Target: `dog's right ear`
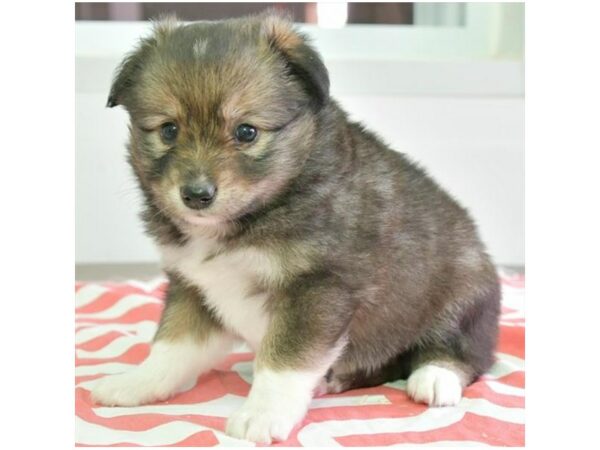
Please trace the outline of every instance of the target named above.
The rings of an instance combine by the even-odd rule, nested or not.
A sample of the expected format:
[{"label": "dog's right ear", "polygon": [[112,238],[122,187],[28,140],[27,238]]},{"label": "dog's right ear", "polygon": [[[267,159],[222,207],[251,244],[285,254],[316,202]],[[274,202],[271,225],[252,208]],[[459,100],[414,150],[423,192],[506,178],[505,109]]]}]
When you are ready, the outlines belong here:
[{"label": "dog's right ear", "polygon": [[111,108],[115,106],[122,105],[135,82],[149,53],[158,45],[176,28],[178,23],[174,15],[160,17],[153,22],[153,36],[142,39],[136,50],[126,56],[117,69],[113,80],[106,106]]},{"label": "dog's right ear", "polygon": [[141,68],[141,61],[143,60],[142,49],[141,47],[127,56],[121,63],[117,69],[110,91],[106,106],[111,108],[122,104],[125,97],[134,83],[134,81],[138,72]]}]

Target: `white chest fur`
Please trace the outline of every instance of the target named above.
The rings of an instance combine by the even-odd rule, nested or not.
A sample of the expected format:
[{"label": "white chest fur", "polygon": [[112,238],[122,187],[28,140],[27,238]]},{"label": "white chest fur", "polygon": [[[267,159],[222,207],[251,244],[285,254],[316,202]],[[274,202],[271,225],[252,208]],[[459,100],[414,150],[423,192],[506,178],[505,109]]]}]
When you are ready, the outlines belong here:
[{"label": "white chest fur", "polygon": [[265,334],[269,319],[264,307],[266,293],[256,294],[256,281],[276,277],[275,265],[270,257],[263,252],[254,248],[246,248],[214,255],[220,248],[215,240],[207,238],[194,238],[184,246],[161,246],[163,265],[166,269],[175,271],[191,283],[200,288],[204,294],[207,305],[213,309],[226,327],[246,341],[255,350]]}]

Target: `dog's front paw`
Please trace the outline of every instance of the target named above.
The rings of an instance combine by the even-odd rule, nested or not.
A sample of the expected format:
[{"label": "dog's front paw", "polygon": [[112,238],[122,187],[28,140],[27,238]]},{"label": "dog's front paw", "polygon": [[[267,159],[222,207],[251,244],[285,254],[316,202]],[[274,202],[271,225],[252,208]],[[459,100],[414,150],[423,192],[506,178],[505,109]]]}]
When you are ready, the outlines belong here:
[{"label": "dog's front paw", "polygon": [[162,386],[154,380],[146,376],[140,369],[135,369],[129,372],[123,374],[107,376],[99,380],[91,391],[91,398],[94,403],[101,404],[108,406],[135,406],[165,399],[169,397],[172,393],[171,389],[165,389],[166,386]]},{"label": "dog's front paw", "polygon": [[302,419],[303,413],[299,412],[294,413],[289,410],[287,411],[283,408],[275,408],[261,405],[247,401],[239,410],[230,417],[227,424],[226,433],[235,438],[244,439],[258,443],[269,444],[274,440],[283,441],[287,439],[295,425]]}]

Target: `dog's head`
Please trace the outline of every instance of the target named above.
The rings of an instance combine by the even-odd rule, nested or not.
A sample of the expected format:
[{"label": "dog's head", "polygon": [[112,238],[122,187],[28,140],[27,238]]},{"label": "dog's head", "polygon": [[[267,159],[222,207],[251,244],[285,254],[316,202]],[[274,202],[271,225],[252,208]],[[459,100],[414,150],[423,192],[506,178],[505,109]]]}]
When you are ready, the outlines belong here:
[{"label": "dog's head", "polygon": [[108,106],[124,105],[130,115],[130,161],[145,193],[156,206],[174,220],[195,224],[217,224],[234,220],[267,204],[299,173],[309,154],[315,127],[316,114],[328,100],[329,82],[327,71],[317,53],[308,45],[304,36],[296,31],[288,19],[270,13],[252,17],[216,22],[202,22],[183,25],[172,19],[161,20],[156,24],[152,35],[142,40],[138,48],[125,59],[117,71],[108,100]]}]

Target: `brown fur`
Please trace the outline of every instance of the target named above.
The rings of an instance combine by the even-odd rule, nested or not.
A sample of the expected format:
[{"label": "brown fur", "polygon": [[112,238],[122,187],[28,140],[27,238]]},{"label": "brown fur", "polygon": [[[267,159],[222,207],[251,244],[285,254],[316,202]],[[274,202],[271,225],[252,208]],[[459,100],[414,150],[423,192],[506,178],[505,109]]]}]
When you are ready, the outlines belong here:
[{"label": "brown fur", "polygon": [[[311,367],[318,356],[343,342],[347,345],[328,373],[327,382],[331,392],[380,383],[407,375],[427,362],[436,362],[459,372],[465,385],[489,368],[493,360],[500,295],[495,269],[467,212],[420,168],[348,117],[329,96],[329,79],[324,64],[309,43],[286,19],[267,15],[208,24],[161,25],[121,65],[110,93],[109,106],[124,105],[131,115],[130,161],[146,198],[145,218],[149,232],[162,244],[182,245],[201,233],[219,240],[221,254],[247,248],[259,249],[276,262],[278,277],[254,280],[252,293],[266,293],[270,324],[257,356],[257,366],[298,369]],[[201,333],[219,327],[219,320],[202,305],[202,293],[181,285],[190,282],[172,274],[167,308],[158,336],[176,337],[179,330]],[[188,211],[177,197],[177,188],[199,177],[208,177],[219,187],[215,203],[205,211]],[[172,147],[157,141],[161,120],[176,122],[180,132]],[[251,144],[235,142],[234,130],[242,122],[258,128],[258,139]],[[219,225],[191,224],[190,217],[200,220],[219,218]]]}]

